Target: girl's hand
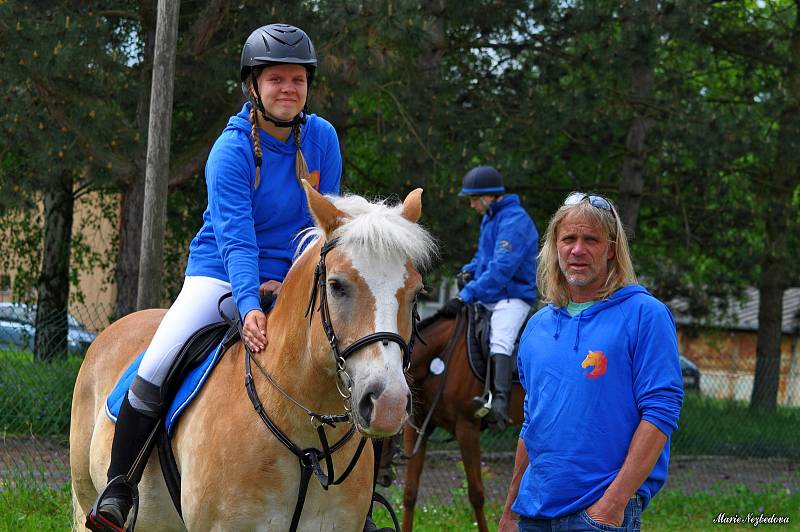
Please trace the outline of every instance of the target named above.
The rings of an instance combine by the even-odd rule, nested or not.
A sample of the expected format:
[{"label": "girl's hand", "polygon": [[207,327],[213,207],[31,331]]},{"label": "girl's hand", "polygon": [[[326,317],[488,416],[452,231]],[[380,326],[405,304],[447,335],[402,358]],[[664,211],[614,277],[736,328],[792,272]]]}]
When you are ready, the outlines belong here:
[{"label": "girl's hand", "polygon": [[266,333],[266,317],[264,313],[259,310],[252,310],[245,316],[243,327],[243,340],[252,352],[259,352],[266,348],[268,344]]}]

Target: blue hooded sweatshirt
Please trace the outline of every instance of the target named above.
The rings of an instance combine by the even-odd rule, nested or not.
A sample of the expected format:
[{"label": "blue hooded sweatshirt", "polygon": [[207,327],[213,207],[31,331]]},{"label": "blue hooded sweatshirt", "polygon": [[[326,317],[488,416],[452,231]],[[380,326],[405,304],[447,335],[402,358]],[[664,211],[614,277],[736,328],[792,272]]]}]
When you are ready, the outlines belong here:
[{"label": "blue hooded sweatshirt", "polygon": [[[203,225],[190,245],[186,275],[207,276],[231,283],[234,300],[242,318],[251,310],[260,308],[259,285],[269,280],[282,281],[290,268],[299,241],[295,238],[300,231],[313,225],[304,191],[295,173],[296,150],[293,135],[284,143],[260,129],[260,137],[263,159],[259,187],[255,187],[255,157],[251,138],[250,105],[248,101],[237,115],[232,116],[211,150],[206,166],[208,205],[203,215]],[[342,165],[337,135],[332,125],[321,117],[311,114],[301,129],[301,148],[317,190],[324,194],[339,194]]]},{"label": "blue hooded sweatshirt", "polygon": [[537,298],[536,277],[536,258],[538,251],[538,232],[531,218],[522,207],[517,194],[508,194],[491,204],[482,218],[480,232],[478,249],[472,261],[463,267],[462,271],[469,272],[473,279],[459,292],[459,297],[466,302],[494,303],[504,299],[521,299],[533,306]]},{"label": "blue hooded sweatshirt", "polygon": [[641,420],[648,420],[668,437],[667,442],[651,473],[637,491],[645,507],[666,481],[669,459],[669,437],[676,428],[683,400],[683,391],[675,325],[669,309],[639,285],[629,285],[571,318],[566,309],[550,305],[541,309],[529,321],[521,338],[518,360],[520,379],[525,390],[524,420],[520,435],[524,442],[530,462],[521,481],[518,495],[512,507],[515,512],[531,518],[546,519],[561,517],[586,509],[599,499],[620,471],[635,431]]}]

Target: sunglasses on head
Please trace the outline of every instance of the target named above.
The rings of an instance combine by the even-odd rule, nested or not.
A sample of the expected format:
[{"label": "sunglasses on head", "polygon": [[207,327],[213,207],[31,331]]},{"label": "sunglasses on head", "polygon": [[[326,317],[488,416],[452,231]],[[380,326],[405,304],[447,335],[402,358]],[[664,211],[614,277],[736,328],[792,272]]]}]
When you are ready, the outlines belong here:
[{"label": "sunglasses on head", "polygon": [[603,197],[598,195],[592,195],[581,192],[573,192],[567,196],[562,205],[574,205],[586,200],[593,206],[597,208],[610,211],[614,214],[614,211],[610,202],[610,201]]}]

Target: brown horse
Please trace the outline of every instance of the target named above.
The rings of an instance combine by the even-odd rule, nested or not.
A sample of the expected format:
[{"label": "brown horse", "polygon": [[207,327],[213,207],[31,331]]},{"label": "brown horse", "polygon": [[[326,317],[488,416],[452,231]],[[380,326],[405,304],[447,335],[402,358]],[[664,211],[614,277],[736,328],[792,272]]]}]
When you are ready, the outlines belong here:
[{"label": "brown horse", "polygon": [[[404,353],[412,333],[413,307],[422,284],[417,268],[435,253],[432,237],[416,223],[421,211],[421,188],[409,194],[400,207],[368,202],[361,197],[324,198],[304,182],[309,206],[317,224],[317,241],[309,245],[290,269],[268,323],[269,347],[252,358],[264,371],[253,371],[253,388],[277,428],[300,449],[320,448],[319,421],[300,408],[347,419],[325,429],[329,442],[343,442],[331,455],[337,475],[354,466],[342,483],[325,489],[311,477],[299,523],[300,530],[345,530],[361,532],[370,505],[373,473],[372,445],[366,445],[360,458],[352,465],[361,437],[344,438],[354,428],[366,437],[381,437],[398,432],[408,417],[410,394],[404,374]],[[172,504],[156,454],[151,455],[139,486],[138,524],[141,530],[289,530],[299,496],[302,464],[267,426],[253,406],[244,385],[246,352],[239,342],[222,358],[200,393],[184,413],[171,441],[180,472],[182,521]],[[85,514],[104,485],[114,427],[104,414],[104,401],[123,371],[148,344],[165,311],[149,310],[131,314],[106,328],[88,350],[74,389],[70,438],[70,457],[75,528],[81,529]]]},{"label": "brown horse", "polygon": [[[469,500],[474,509],[479,530],[483,532],[488,530],[483,507],[485,499],[483,483],[481,477],[480,420],[475,418],[471,399],[482,394],[485,387],[470,369],[466,349],[466,312],[464,308],[456,318],[436,314],[420,323],[420,334],[427,345],[418,343],[414,347],[409,375],[415,402],[414,414],[410,423],[403,432],[405,454],[409,456],[405,468],[402,530],[408,532],[412,531],[414,512],[428,439],[434,427],[441,427],[455,437],[458,442],[467,480]],[[512,396],[509,405],[509,416],[513,425],[522,423],[524,391],[518,383],[512,387]],[[438,356],[445,364],[445,369],[438,375],[430,371],[432,360]],[[429,422],[421,434],[417,431],[429,415]]]}]

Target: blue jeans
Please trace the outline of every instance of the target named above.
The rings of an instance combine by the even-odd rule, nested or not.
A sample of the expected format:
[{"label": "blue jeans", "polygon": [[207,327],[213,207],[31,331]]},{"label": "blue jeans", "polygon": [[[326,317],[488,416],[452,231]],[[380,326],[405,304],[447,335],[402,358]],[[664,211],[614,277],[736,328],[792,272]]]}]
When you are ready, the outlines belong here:
[{"label": "blue jeans", "polygon": [[533,519],[521,516],[518,524],[519,532],[590,532],[603,531],[614,532],[618,531],[639,532],[641,527],[642,500],[639,495],[632,497],[626,507],[622,526],[616,527],[595,522],[587,514],[585,510],[555,519]]}]

